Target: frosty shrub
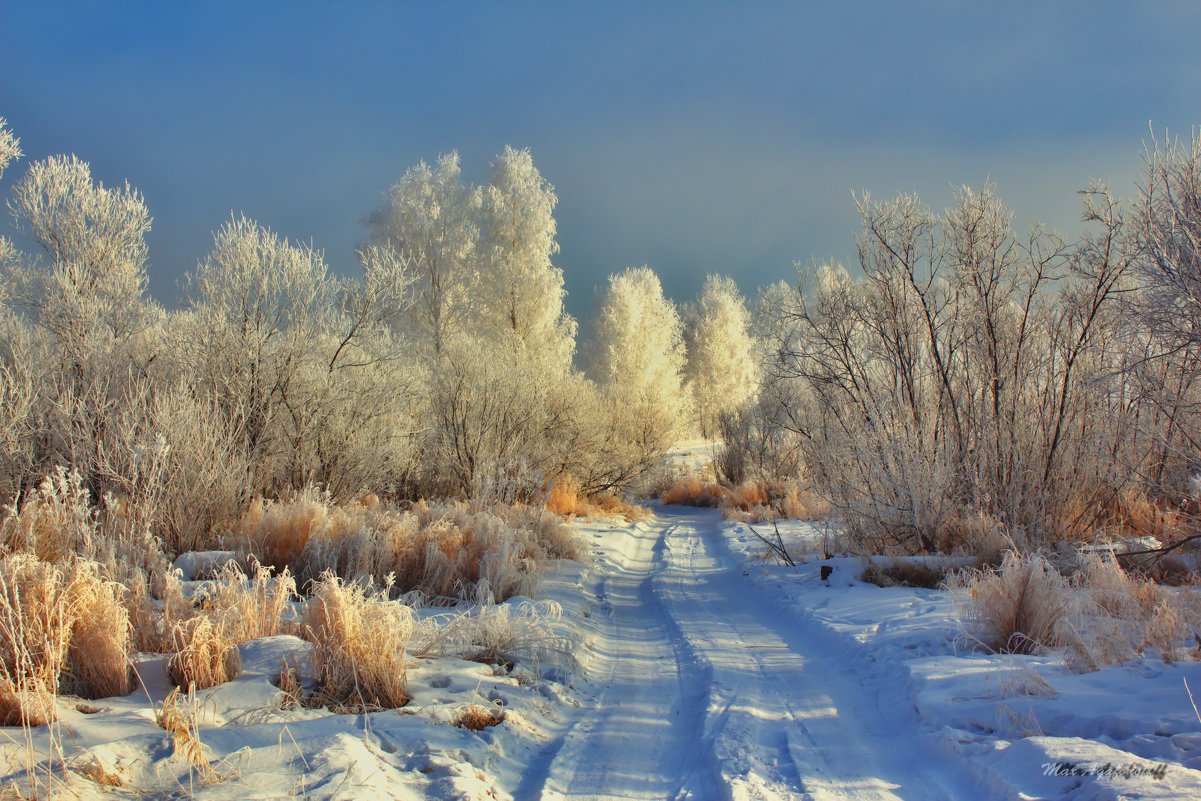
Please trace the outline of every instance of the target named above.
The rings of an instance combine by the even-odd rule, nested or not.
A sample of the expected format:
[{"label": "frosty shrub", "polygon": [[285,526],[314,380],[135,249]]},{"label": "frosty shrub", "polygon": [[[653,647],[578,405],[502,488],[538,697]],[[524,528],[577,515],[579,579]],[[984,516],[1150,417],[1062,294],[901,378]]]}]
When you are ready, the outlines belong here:
[{"label": "frosty shrub", "polygon": [[[856,243],[862,278],[834,265],[803,271],[793,297],[775,297],[764,387],[789,386],[784,412],[769,425],[799,433],[805,471],[843,519],[852,542],[864,551],[933,552],[945,521],[966,511],[1001,520],[1030,547],[1086,537],[1104,516],[1103,500],[1123,484],[1137,460],[1148,458],[1147,443],[1132,437],[1134,419],[1122,382],[1122,349],[1109,347],[1119,322],[1118,297],[1129,284],[1134,251],[1128,246],[1127,223],[1117,202],[1099,184],[1082,193],[1089,231],[1073,244],[1037,228],[1025,238],[1012,231],[1013,216],[988,185],[977,191],[964,187],[942,215],[930,211],[912,194],[881,202],[864,195],[857,203],[864,225]],[[763,437],[733,432],[742,452]]]},{"label": "frosty shrub", "polygon": [[416,635],[413,650],[420,656],[448,656],[511,668],[519,663],[537,671],[544,667],[572,667],[571,641],[555,632],[554,625],[561,617],[561,608],[553,602],[532,602],[526,601],[494,604],[486,586],[482,584],[474,599],[476,603],[465,611],[442,616],[435,626],[423,626]]}]

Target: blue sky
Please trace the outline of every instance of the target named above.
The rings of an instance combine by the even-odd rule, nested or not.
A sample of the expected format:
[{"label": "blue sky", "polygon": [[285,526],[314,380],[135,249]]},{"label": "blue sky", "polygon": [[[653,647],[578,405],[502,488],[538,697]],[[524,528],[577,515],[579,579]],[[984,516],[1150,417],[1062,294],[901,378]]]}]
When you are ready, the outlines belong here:
[{"label": "blue sky", "polygon": [[[490,160],[506,144],[532,147],[536,164],[559,191],[559,237],[571,312],[587,317],[597,287],[610,272],[649,262],[676,298],[693,296],[708,271],[733,275],[745,291],[792,274],[792,262],[834,258],[850,264],[857,225],[851,191],[917,191],[935,209],[947,205],[953,186],[992,178],[1023,224],[1038,219],[1069,235],[1079,231],[1077,190],[1096,177],[1131,196],[1149,123],[1183,134],[1201,121],[1201,5],[1181,3],[739,3],[443,3],[439,4],[177,3],[26,4],[0,0],[0,115],[8,118],[29,158],[75,151],[108,183],[128,179],[143,191],[155,219],[151,240],[151,292],[171,304],[181,275],[207,252],[212,231],[235,210],[324,249],[335,269],[353,269],[352,246],[364,237],[361,220],[408,165],[457,148],[469,180],[484,181]],[[25,170],[19,163],[3,178],[6,187]]]}]

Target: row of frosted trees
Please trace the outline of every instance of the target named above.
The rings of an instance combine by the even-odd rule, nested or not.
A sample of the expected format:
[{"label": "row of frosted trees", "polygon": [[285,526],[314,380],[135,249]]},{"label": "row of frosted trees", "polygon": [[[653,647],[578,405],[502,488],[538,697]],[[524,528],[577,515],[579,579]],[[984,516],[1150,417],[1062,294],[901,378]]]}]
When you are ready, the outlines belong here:
[{"label": "row of frosted trees", "polygon": [[[563,273],[552,261],[556,253],[555,194],[525,150],[504,149],[484,187],[463,183],[456,154],[410,168],[368,219],[369,240],[357,250],[357,274],[338,276],[314,247],[288,241],[250,219],[235,215],[214,233],[212,249],[185,278],[181,308],[169,311],[147,295],[149,207],[134,187],[105,187],[73,155],[34,162],[14,186],[8,203],[17,228],[36,246],[26,253],[0,238],[0,497],[23,498],[47,475],[62,467],[81,474],[90,495],[135,527],[160,535],[175,551],[200,545],[256,496],[278,496],[312,483],[343,499],[368,491],[404,497],[454,496],[498,500],[526,499],[568,473],[588,492],[626,488],[699,418],[706,430],[754,390],[747,311],[731,281],[711,278],[687,325],[651,270],[639,267],[611,277],[597,313],[596,337],[576,360],[576,322],[565,313]],[[0,119],[0,172],[21,155],[18,141]]]},{"label": "row of frosted trees", "polygon": [[950,209],[935,215],[911,195],[883,202],[862,196],[857,275],[835,265],[800,270],[798,285],[771,287],[759,299],[764,379],[756,402],[722,420],[730,473],[806,478],[846,522],[852,540],[868,550],[943,551],[1001,538],[1032,547],[1076,539],[1188,509],[1201,462],[1201,422],[1198,390],[1201,318],[1201,145],[1196,141],[1152,143],[1135,202],[1121,205],[1100,184],[1080,193],[1086,232],[1071,242],[1039,227],[1021,235],[991,186],[958,192]]}]

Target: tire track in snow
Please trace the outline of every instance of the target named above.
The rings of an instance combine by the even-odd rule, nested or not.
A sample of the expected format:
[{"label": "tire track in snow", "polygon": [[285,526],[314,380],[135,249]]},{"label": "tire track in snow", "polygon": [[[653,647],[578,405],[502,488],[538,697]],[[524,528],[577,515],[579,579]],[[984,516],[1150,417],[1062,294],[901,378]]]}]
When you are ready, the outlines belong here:
[{"label": "tire track in snow", "polygon": [[720,772],[732,799],[853,799],[865,801],[944,801],[979,798],[979,791],[949,754],[926,747],[916,719],[898,715],[883,716],[874,695],[850,675],[845,664],[810,634],[803,621],[793,620],[747,580],[723,542],[718,513],[670,508],[658,510],[671,524],[665,530],[666,569],[658,581],[665,605],[695,649],[712,667],[711,705],[704,736],[720,763]]},{"label": "tire track in snow", "polygon": [[741,574],[740,563],[724,546],[717,513],[666,507],[650,525],[634,526],[624,562],[605,560],[604,602],[611,615],[591,643],[591,680],[604,687],[596,704],[555,747],[533,781],[523,782],[524,796],[548,799],[667,799],[773,801],[788,799],[879,801],[946,801],[979,796],[950,756],[925,747],[917,721],[901,715],[883,715],[878,701],[848,673],[846,665],[801,621],[791,620]]},{"label": "tire track in snow", "polygon": [[[604,686],[594,709],[570,729],[546,768],[539,796],[544,799],[678,799],[686,776],[707,776],[705,798],[719,798],[718,781],[710,760],[699,751],[703,720],[708,706],[706,664],[697,659],[664,607],[655,587],[656,575],[663,570],[663,529],[656,525],[650,533],[637,526],[633,533],[635,550],[619,563],[610,561],[601,600],[610,617],[588,645],[591,659],[589,680]],[[534,797],[529,781],[522,785]]]}]

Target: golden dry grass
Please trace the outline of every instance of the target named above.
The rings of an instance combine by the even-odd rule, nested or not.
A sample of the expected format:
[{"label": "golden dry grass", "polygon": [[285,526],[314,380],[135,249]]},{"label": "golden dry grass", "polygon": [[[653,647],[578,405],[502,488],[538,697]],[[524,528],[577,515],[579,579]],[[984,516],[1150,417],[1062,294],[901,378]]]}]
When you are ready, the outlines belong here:
[{"label": "golden dry grass", "polygon": [[235,564],[227,564],[218,571],[214,579],[207,584],[200,603],[200,612],[206,616],[219,620],[222,629],[229,638],[237,644],[281,633],[284,613],[289,601],[296,593],[296,584],[287,567],[278,575],[273,575],[270,568],[262,567],[252,559],[248,574]]},{"label": "golden dry grass", "polygon": [[314,701],[342,712],[360,712],[401,707],[408,703],[406,646],[416,623],[416,616],[409,607],[388,599],[387,588],[369,590],[355,583],[345,583],[337,576],[327,574],[314,584],[312,597],[304,613],[306,636],[313,644],[311,660],[320,686]]},{"label": "golden dry grass", "polygon": [[679,478],[659,494],[660,502],[667,504],[712,508],[717,508],[724,498],[724,490],[720,485],[704,481],[698,478]]},{"label": "golden dry grass", "polygon": [[82,561],[75,563],[68,579],[69,601],[74,618],[71,631],[65,688],[88,699],[128,695],[134,688],[130,657],[133,650],[131,621],[125,602],[126,590],[122,585],[103,579],[96,564]]},{"label": "golden dry grass", "polygon": [[279,501],[260,499],[252,503],[235,527],[235,539],[240,542],[243,550],[254,555],[261,563],[279,570],[294,565],[311,539],[319,535],[335,538],[354,526],[354,509],[343,509],[332,504],[328,495],[310,486],[293,496]]},{"label": "golden dry grass", "polygon": [[829,504],[814,493],[811,489],[792,482],[776,481],[746,481],[734,486],[727,486],[693,477],[679,477],[661,492],[659,497],[662,503],[721,509],[726,518],[742,522],[757,523],[780,519],[821,520],[830,514]]},{"label": "golden dry grass", "polygon": [[218,621],[206,616],[199,616],[178,623],[172,628],[171,637],[173,654],[167,661],[167,671],[176,685],[190,692],[210,688],[227,682],[236,677],[240,671],[240,658],[236,643]]},{"label": "golden dry grass", "polygon": [[0,725],[41,725],[56,718],[55,702],[61,674],[65,668],[74,618],[65,579],[61,570],[28,554],[19,554],[0,559]]},{"label": "golden dry grass", "polygon": [[243,552],[281,569],[289,566],[303,589],[329,571],[349,581],[367,580],[381,586],[391,574],[395,592],[417,591],[428,597],[471,597],[479,584],[485,582],[497,599],[530,594],[537,588],[543,566],[549,559],[582,557],[583,545],[560,517],[538,506],[503,504],[481,508],[462,503],[417,503],[406,511],[372,498],[344,506],[332,505],[328,497],[309,490],[289,500],[256,503],[243,521],[239,542]]},{"label": "golden dry grass", "polygon": [[58,563],[77,555],[86,555],[94,549],[96,513],[90,503],[87,492],[79,475],[60,467],[55,473],[45,478],[34,493],[17,509],[15,505],[6,506],[0,513],[0,554],[25,553],[35,555],[43,562]]},{"label": "golden dry grass", "polygon": [[545,505],[548,510],[564,517],[597,517],[622,518],[634,522],[645,519],[650,515],[649,510],[638,504],[632,503],[612,493],[586,494],[576,480],[570,474],[559,477],[548,488]]},{"label": "golden dry grass", "polygon": [[56,718],[55,699],[61,691],[94,698],[129,694],[133,687],[130,659],[132,648],[130,619],[124,603],[125,588],[104,578],[97,563],[78,559],[63,565],[49,564],[28,553],[0,558],[0,721],[10,724],[40,725]]},{"label": "golden dry grass", "polygon": [[1039,553],[1023,554],[1009,550],[999,566],[963,571],[947,581],[950,587],[960,593],[964,617],[972,636],[994,651],[1028,653],[1045,648],[1063,648],[1068,666],[1076,670],[1095,670],[1105,665],[1132,661],[1154,648],[1166,662],[1181,658],[1183,644],[1201,630],[1201,597],[1191,589],[1171,590],[1124,571],[1114,559],[1093,554],[1083,556],[1068,579]]},{"label": "golden dry grass", "polygon": [[1124,536],[1139,537],[1150,536],[1165,544],[1169,544],[1197,531],[1197,522],[1182,505],[1162,499],[1153,499],[1143,492],[1127,491],[1117,495],[1104,509],[1101,515],[1101,523]]},{"label": "golden dry grass", "polygon": [[301,685],[297,671],[287,662],[286,658],[281,658],[280,670],[275,684],[281,692],[280,707],[286,709],[295,708],[301,704],[304,699],[303,689]]},{"label": "golden dry grass", "polygon": [[189,770],[197,773],[205,784],[216,783],[224,778],[214,768],[208,757],[208,750],[200,738],[199,722],[200,706],[192,689],[183,695],[177,686],[156,709],[155,720],[158,726],[173,736],[173,756],[178,756],[188,764]]},{"label": "golden dry grass", "polygon": [[463,706],[456,714],[454,718],[454,724],[458,727],[474,731],[480,731],[486,728],[498,725],[504,721],[506,716],[504,710],[495,706],[470,703]]},{"label": "golden dry grass", "polygon": [[971,635],[988,648],[996,652],[1029,654],[1044,648],[1051,648],[1060,645],[1060,626],[1072,610],[1071,589],[1066,579],[1039,553],[1025,554],[1012,551],[1006,553],[1000,566],[966,570],[958,574],[949,582],[967,603],[963,610]]},{"label": "golden dry grass", "polygon": [[892,587],[897,586],[933,589],[941,586],[945,580],[956,568],[945,565],[933,564],[922,561],[898,559],[893,559],[885,562],[870,560],[860,576],[860,580],[882,587]]}]

